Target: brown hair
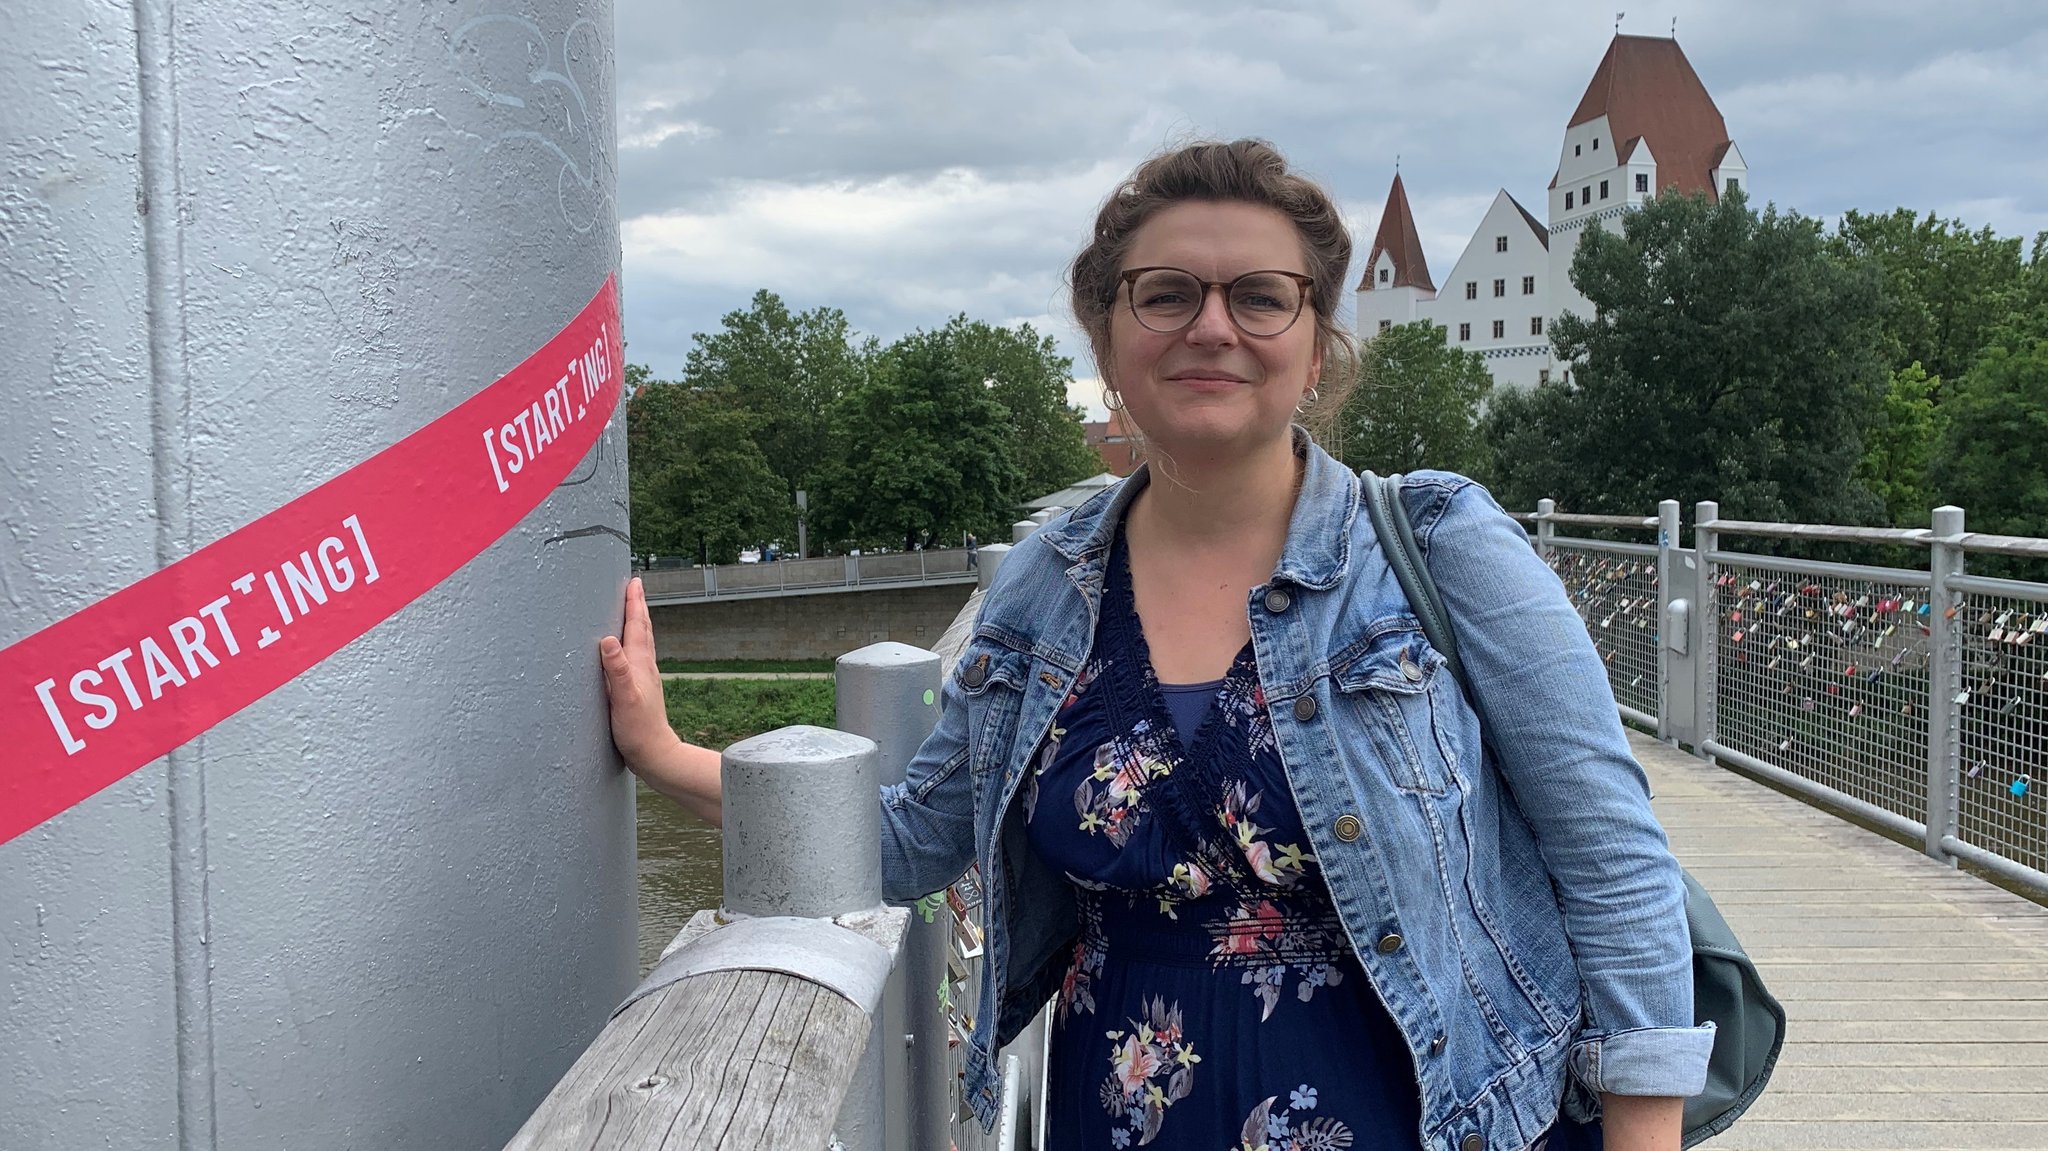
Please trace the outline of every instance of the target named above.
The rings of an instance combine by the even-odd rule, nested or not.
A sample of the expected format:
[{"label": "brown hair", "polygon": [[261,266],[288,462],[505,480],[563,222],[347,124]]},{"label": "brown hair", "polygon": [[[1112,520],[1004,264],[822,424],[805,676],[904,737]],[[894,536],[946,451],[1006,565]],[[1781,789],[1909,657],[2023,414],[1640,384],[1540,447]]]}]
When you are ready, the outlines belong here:
[{"label": "brown hair", "polygon": [[1319,398],[1308,404],[1301,420],[1322,440],[1335,430],[1339,414],[1359,372],[1355,341],[1337,322],[1336,313],[1352,250],[1350,235],[1330,195],[1314,181],[1289,170],[1286,160],[1272,144],[1255,138],[1229,142],[1199,141],[1148,159],[1106,199],[1097,216],[1091,241],[1073,261],[1069,276],[1073,314],[1088,338],[1098,367],[1108,388],[1110,320],[1119,291],[1121,264],[1138,229],[1161,209],[1186,201],[1238,202],[1272,208],[1289,218],[1300,237],[1308,275],[1314,279],[1312,298],[1316,343],[1324,367],[1315,387]]}]

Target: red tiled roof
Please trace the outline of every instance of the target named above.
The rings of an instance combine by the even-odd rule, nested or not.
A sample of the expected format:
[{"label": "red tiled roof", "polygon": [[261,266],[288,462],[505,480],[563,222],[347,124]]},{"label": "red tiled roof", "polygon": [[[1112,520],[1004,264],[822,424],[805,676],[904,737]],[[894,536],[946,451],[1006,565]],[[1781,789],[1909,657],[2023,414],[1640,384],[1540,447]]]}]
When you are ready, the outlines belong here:
[{"label": "red tiled roof", "polygon": [[1398,172],[1393,180],[1374,243],[1367,260],[1359,290],[1373,290],[1379,286],[1373,282],[1373,268],[1383,252],[1392,253],[1395,265],[1395,273],[1389,287],[1416,287],[1432,293],[1436,290],[1429,274],[1402,180]]},{"label": "red tiled roof", "polygon": [[1729,137],[1722,116],[1675,39],[1617,34],[1610,44],[1568,125],[1572,127],[1606,115],[1613,140],[1625,142],[1615,153],[1625,163],[1639,137],[1647,142],[1656,161],[1659,190],[1675,185],[1681,193],[1706,192],[1712,199],[1716,194],[1710,173],[1728,149]]},{"label": "red tiled roof", "polygon": [[1547,250],[1548,246],[1548,229],[1510,194],[1508,198],[1524,219],[1532,231]]}]

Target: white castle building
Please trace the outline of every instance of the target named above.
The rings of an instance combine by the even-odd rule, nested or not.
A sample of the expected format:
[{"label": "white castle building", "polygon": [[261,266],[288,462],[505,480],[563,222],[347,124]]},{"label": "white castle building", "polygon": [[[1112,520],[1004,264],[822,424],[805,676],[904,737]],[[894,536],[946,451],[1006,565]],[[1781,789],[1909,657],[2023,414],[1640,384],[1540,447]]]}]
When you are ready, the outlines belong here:
[{"label": "white castle building", "polygon": [[1674,39],[1616,34],[1565,129],[1557,168],[1548,188],[1547,226],[1503,188],[1496,196],[1440,290],[1429,272],[1401,176],[1396,173],[1357,292],[1357,323],[1362,340],[1393,325],[1427,318],[1445,329],[1448,343],[1483,355],[1498,386],[1533,387],[1559,368],[1548,337],[1551,320],[1567,311],[1586,315],[1591,307],[1570,283],[1568,270],[1579,239],[1592,226],[1619,232],[1624,210],[1667,190],[1717,198],[1723,190],[1746,187],[1748,172],[1718,109]]}]

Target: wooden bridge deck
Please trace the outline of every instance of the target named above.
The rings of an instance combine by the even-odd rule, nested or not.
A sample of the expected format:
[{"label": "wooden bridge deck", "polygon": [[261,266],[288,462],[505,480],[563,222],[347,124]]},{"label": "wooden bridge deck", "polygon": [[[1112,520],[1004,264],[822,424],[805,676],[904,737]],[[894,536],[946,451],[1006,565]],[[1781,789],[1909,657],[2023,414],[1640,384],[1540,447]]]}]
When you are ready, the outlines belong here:
[{"label": "wooden bridge deck", "polygon": [[1679,857],[1713,895],[1791,1018],[1789,1038],[1769,1091],[1733,1129],[1701,1146],[1712,1151],[2048,1150],[2048,909],[1778,792],[1645,738],[1631,736],[1657,793],[1653,803]]}]

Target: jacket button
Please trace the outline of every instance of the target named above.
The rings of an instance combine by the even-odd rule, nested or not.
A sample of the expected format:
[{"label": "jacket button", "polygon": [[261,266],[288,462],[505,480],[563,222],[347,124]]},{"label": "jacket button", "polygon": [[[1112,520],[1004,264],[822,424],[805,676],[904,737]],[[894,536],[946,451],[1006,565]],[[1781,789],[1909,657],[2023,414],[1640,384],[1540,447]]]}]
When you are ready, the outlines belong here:
[{"label": "jacket button", "polygon": [[1396,952],[1403,946],[1404,940],[1398,933],[1391,933],[1378,940],[1377,949],[1381,954],[1390,955]]},{"label": "jacket button", "polygon": [[1429,1046],[1429,1053],[1432,1057],[1441,1055],[1445,1048],[1446,1044],[1446,1037],[1442,1035],[1438,1035],[1431,1042]]},{"label": "jacket button", "polygon": [[1356,841],[1362,833],[1362,822],[1354,815],[1346,814],[1337,818],[1333,827],[1334,834],[1342,842],[1348,843]]},{"label": "jacket button", "polygon": [[1297,720],[1305,722],[1310,720],[1315,716],[1317,708],[1314,698],[1309,696],[1301,696],[1295,702],[1293,708],[1294,715]]},{"label": "jacket button", "polygon": [[1277,614],[1284,613],[1291,604],[1291,598],[1287,592],[1281,589],[1276,588],[1268,591],[1264,598],[1265,607],[1270,613]]},{"label": "jacket button", "polygon": [[1400,670],[1403,676],[1411,682],[1419,682],[1423,677],[1422,669],[1412,660],[1404,656],[1400,662]]},{"label": "jacket button", "polygon": [[1485,1144],[1483,1139],[1478,1133],[1471,1133],[1462,1139],[1460,1145],[1460,1151],[1484,1151]]},{"label": "jacket button", "polygon": [[986,680],[987,672],[987,656],[983,655],[961,673],[961,681],[967,687],[972,689],[981,687]]}]

